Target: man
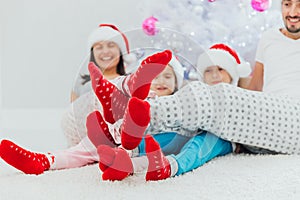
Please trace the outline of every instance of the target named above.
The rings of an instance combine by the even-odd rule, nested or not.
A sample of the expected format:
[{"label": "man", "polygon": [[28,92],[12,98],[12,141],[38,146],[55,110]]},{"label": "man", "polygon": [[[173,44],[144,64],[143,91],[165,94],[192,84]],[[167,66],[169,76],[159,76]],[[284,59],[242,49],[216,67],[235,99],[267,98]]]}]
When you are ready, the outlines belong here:
[{"label": "man", "polygon": [[257,61],[254,69],[253,76],[249,89],[271,93],[282,94],[286,94],[295,97],[300,98],[299,90],[292,90],[299,85],[300,80],[295,73],[299,72],[299,48],[300,40],[299,42],[300,34],[300,0],[282,0],[282,15],[285,27],[278,30],[268,30],[262,37],[258,47],[256,58]]}]

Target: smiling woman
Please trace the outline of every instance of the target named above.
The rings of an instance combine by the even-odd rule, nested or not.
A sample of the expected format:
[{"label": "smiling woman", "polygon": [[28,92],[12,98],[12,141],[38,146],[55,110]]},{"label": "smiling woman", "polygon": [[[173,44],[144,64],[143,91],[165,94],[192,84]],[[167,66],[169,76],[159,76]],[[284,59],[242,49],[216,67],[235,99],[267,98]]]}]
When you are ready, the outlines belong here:
[{"label": "smiling woman", "polygon": [[[110,81],[114,83],[118,82],[118,77],[125,75],[125,65],[129,65],[133,60],[129,50],[129,43],[127,38],[115,25],[109,24],[100,24],[90,35],[88,39],[87,46],[89,54],[89,59],[86,60],[94,63],[96,67],[98,67],[103,75]],[[83,69],[78,76],[72,91],[71,94],[71,101],[72,103],[62,117],[61,125],[64,133],[67,139],[68,146],[76,146],[82,139],[86,137],[86,118],[88,114],[95,110],[101,110],[101,106],[96,99],[91,87],[90,76],[87,72],[87,65],[83,65]]]},{"label": "smiling woman", "polygon": [[[128,63],[131,62],[125,59],[129,56],[129,46],[127,38],[117,27],[111,24],[100,24],[98,28],[91,33],[88,40],[88,46],[90,53],[90,61],[95,63],[99,68],[103,74],[108,80],[112,80],[121,75],[125,75],[124,61]],[[89,75],[81,75],[74,88],[71,97],[71,101],[73,101],[83,94],[87,92],[91,91],[90,80]]]}]

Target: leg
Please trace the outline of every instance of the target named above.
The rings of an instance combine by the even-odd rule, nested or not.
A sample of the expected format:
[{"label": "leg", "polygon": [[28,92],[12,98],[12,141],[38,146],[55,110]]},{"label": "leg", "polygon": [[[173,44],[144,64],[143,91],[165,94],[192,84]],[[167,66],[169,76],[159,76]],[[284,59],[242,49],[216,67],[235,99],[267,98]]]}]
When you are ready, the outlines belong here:
[{"label": "leg", "polygon": [[103,170],[102,179],[105,180],[110,180],[112,181],[117,180],[119,181],[124,179],[133,173],[133,166],[131,160],[129,156],[125,150],[120,148],[111,148],[110,146],[104,145],[100,145],[98,148],[98,153],[100,158],[99,167],[102,172]]},{"label": "leg", "polygon": [[87,118],[86,124],[87,132],[88,137],[95,146],[96,148],[100,145],[102,144],[112,146],[110,147],[114,147],[118,146],[114,140],[112,136],[109,131],[108,125],[106,123],[103,119],[101,114],[97,111],[93,111],[95,112],[90,113],[88,117]]},{"label": "leg", "polygon": [[179,175],[188,172],[201,166],[215,157],[225,155],[232,152],[231,143],[223,140],[210,133],[204,133],[196,136],[192,138],[185,144],[180,153],[175,156],[173,156],[177,162],[178,166],[178,170],[176,175]]},{"label": "leg", "polygon": [[242,89],[226,84],[219,84],[211,87],[195,80],[184,87],[173,95],[160,98],[151,101],[151,125],[150,129],[169,130],[165,125],[176,127],[179,123],[184,128],[191,131],[199,129],[207,130],[224,139],[230,141],[268,149],[273,151],[290,154],[300,154],[300,128],[299,124],[300,120],[300,101],[288,98],[252,91]]},{"label": "leg", "polygon": [[97,153],[97,150],[93,143],[91,142],[87,136],[86,137],[82,139],[80,143],[73,147],[67,149],[51,152],[54,157],[54,161],[53,165],[51,165],[50,169],[56,169],[54,170],[61,169],[67,169],[81,167],[90,164],[92,164],[99,161],[99,157]]},{"label": "leg", "polygon": [[165,157],[161,151],[159,144],[155,141],[151,135],[147,135],[145,139],[146,145],[146,151],[149,164],[146,176],[146,181],[153,180],[162,180],[170,177],[171,173],[171,169],[170,164],[166,157]]},{"label": "leg", "polygon": [[137,147],[138,145],[141,141],[143,137],[145,131],[149,123],[150,119],[149,113],[150,105],[145,101],[133,97],[129,102],[124,116],[124,120],[121,129],[121,140],[122,146],[126,149],[131,150]]},{"label": "leg", "polygon": [[[152,135],[153,137],[158,143],[159,144],[164,155],[177,154],[179,153],[181,149],[190,138],[176,133],[177,132],[163,132],[161,133]],[[140,143],[138,147],[139,151],[139,156],[144,155],[146,154],[145,149],[145,140],[143,139]]]},{"label": "leg", "polygon": [[92,87],[101,104],[102,104],[104,117],[107,122],[112,123],[123,117],[127,103],[129,99],[130,98],[126,96],[111,83],[103,77],[103,75],[100,70],[95,64],[91,62],[88,67],[90,73],[92,85]]},{"label": "leg", "polygon": [[125,87],[124,89],[130,96],[139,98],[140,99],[145,99],[148,95],[150,88],[152,80],[160,73],[161,73],[172,58],[172,52],[169,50],[165,50],[165,51],[154,54],[148,57],[141,62],[141,64],[137,70],[137,71],[132,74],[126,78],[125,82],[127,82],[124,87],[128,86],[127,91]]},{"label": "leg", "polygon": [[35,175],[42,174],[42,173],[50,168],[50,162],[46,155],[41,153],[35,153],[27,150],[8,140],[2,140],[0,146],[0,157],[6,162],[10,165],[23,172],[26,174],[37,174]]}]

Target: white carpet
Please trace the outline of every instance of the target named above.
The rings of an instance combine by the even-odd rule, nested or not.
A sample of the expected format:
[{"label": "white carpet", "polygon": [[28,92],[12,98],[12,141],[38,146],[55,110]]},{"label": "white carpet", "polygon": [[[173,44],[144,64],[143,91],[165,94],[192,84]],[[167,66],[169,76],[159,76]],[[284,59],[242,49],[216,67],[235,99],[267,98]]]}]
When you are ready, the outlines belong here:
[{"label": "white carpet", "polygon": [[[175,199],[182,200],[190,199],[201,200],[276,200],[300,200],[300,156],[271,155],[263,156],[233,155],[226,155],[228,156],[218,158],[208,163],[194,171],[181,176],[158,182],[145,182],[143,175],[130,177],[121,182],[105,182],[101,180],[101,174],[97,165],[88,166],[80,168],[54,171],[49,171],[39,176],[31,175],[26,175],[10,167],[0,159],[0,200],[87,200],[128,200],[161,200]],[[20,145],[31,150],[45,152],[66,147],[66,142],[59,126],[60,112],[47,112],[43,110],[38,115],[36,111],[27,118],[28,112],[10,112],[6,114],[2,112],[3,119],[0,124],[0,139],[7,138],[11,139]]]},{"label": "white carpet", "polygon": [[242,200],[258,199],[265,200],[272,199],[300,200],[300,156],[271,155],[265,156],[231,155],[218,158],[212,161],[192,172],[181,176],[157,182],[145,182],[142,174],[130,177],[121,182],[110,182],[101,180],[101,175],[97,165],[93,165],[80,168],[54,171],[49,171],[39,176],[31,175],[26,175],[11,168],[1,161],[0,164],[0,200],[26,199],[48,200],[57,199],[62,200],[95,199],[99,200],[106,199],[112,200],[117,199],[126,199],[130,200],[137,199],[195,199],[199,200],[214,199],[222,200],[228,199],[233,200],[237,199]]}]

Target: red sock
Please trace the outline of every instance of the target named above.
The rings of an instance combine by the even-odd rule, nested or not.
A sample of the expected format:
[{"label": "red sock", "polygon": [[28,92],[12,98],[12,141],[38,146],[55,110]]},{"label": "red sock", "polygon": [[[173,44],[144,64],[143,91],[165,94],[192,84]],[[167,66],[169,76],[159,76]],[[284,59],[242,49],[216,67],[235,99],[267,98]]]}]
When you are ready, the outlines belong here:
[{"label": "red sock", "polygon": [[100,145],[98,148],[98,152],[100,160],[99,166],[102,171],[103,171],[102,178],[104,180],[109,180],[113,181],[117,180],[119,181],[124,179],[133,173],[133,166],[131,160],[131,159],[125,150],[120,148],[112,148],[106,145]]},{"label": "red sock", "polygon": [[90,62],[88,67],[90,74],[92,85],[92,87],[95,93],[102,105],[103,109],[104,118],[107,122],[112,123],[123,117],[129,98],[129,97],[125,96],[121,91],[117,89],[115,85],[114,85],[104,78],[99,68],[92,62]]},{"label": "red sock", "polygon": [[94,111],[88,115],[86,122],[87,133],[88,137],[93,144],[94,144],[96,148],[100,145],[103,144],[113,147],[119,146],[118,145],[113,138],[109,131],[108,125],[107,125],[99,111]]},{"label": "red sock", "polygon": [[145,131],[150,121],[150,106],[148,102],[139,99],[135,97],[132,97],[128,103],[128,105],[124,115],[124,120],[121,129],[121,142],[122,146],[126,149],[131,150],[137,147],[141,141],[143,137]]},{"label": "red sock", "polygon": [[160,73],[164,70],[166,66],[170,61],[172,57],[172,52],[169,50],[165,50],[165,51],[154,54],[148,57],[142,61],[140,66],[135,73],[131,74],[128,78],[129,78],[127,83],[130,93],[132,97],[136,97],[140,99],[145,99],[148,95],[150,88],[152,80]]},{"label": "red sock", "polygon": [[171,169],[170,164],[166,157],[163,154],[159,145],[154,139],[151,135],[147,135],[145,139],[146,148],[145,148],[149,164],[146,176],[146,181],[153,180],[162,180],[170,177],[171,173]]},{"label": "red sock", "polygon": [[21,171],[22,171],[26,174],[37,174],[35,175],[42,174],[42,173],[50,168],[50,164],[48,159],[45,154],[31,152],[24,149],[19,146],[8,140],[2,140],[0,146],[0,154],[2,159],[10,165]]}]

